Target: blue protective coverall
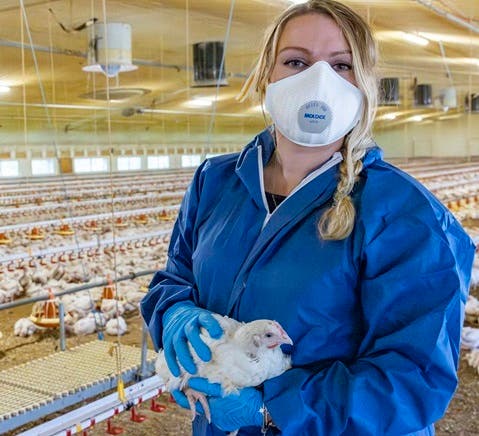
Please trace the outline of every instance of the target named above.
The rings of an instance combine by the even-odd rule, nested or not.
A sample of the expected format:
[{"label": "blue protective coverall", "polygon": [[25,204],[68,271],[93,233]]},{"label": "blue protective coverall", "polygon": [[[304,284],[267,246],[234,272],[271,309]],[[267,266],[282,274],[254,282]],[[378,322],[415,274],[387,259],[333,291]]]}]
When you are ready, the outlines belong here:
[{"label": "blue protective coverall", "polygon": [[[456,388],[460,336],[474,250],[472,241],[445,207],[416,180],[383,160],[378,147],[370,148],[364,158],[364,168],[352,195],[357,213],[354,230],[348,238],[338,241],[323,241],[318,237],[317,221],[331,200],[338,178],[337,164],[311,180],[284,201],[264,223],[268,213],[263,191],[262,169],[272,155],[274,145],[270,131],[265,129],[239,154],[224,155],[207,160],[199,167],[185,195],[172,235],[166,269],[156,274],[140,307],[156,348],[162,347],[162,316],[166,309],[177,301],[190,300],[200,307],[247,322],[261,317],[278,320],[293,340],[292,355],[293,368],[282,375],[264,382],[264,401],[279,430],[272,432],[290,436],[379,435],[434,434],[432,423],[442,417]],[[193,435],[222,435],[226,434],[197,416],[193,424]],[[240,429],[240,435],[261,435],[260,428]]]}]

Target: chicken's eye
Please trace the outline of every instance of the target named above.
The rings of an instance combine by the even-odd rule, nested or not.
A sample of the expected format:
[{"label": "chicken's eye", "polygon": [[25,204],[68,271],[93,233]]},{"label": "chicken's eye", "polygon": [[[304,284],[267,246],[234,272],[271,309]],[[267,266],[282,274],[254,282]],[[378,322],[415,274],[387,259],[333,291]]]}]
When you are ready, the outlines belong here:
[{"label": "chicken's eye", "polygon": [[271,338],[273,335],[271,333],[267,333],[264,335],[268,338]]}]

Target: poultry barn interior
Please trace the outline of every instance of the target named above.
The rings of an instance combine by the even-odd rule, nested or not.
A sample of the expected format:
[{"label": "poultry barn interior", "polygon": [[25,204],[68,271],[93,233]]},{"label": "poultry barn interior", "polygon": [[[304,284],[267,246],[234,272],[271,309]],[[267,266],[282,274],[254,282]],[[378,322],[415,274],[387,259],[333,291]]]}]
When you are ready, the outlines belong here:
[{"label": "poultry barn interior", "polygon": [[[0,1],[0,396],[0,434],[73,434],[83,431],[93,435],[124,430],[124,434],[187,435],[191,429],[190,414],[173,404],[157,383],[138,387],[138,380],[150,380],[154,353],[138,309],[154,273],[165,266],[168,244],[181,201],[197,167],[208,157],[238,152],[270,122],[257,101],[237,99],[259,53],[263,31],[293,0],[6,0]],[[374,121],[374,136],[386,159],[424,184],[461,223],[474,242],[479,241],[479,0],[342,0],[360,14],[373,29],[379,48],[378,74],[384,92]],[[466,304],[458,389],[444,417],[436,425],[437,435],[478,434],[479,368],[479,258],[474,261],[469,299]],[[101,67],[98,34],[103,30],[111,33],[112,47],[103,46],[107,59],[117,59],[116,69]],[[126,406],[117,400],[122,382],[133,401]]]}]

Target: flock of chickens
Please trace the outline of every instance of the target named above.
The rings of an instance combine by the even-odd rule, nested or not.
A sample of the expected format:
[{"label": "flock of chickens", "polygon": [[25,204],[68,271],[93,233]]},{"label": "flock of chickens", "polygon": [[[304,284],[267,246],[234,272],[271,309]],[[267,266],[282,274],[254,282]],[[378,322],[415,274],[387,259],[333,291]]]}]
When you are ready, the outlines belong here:
[{"label": "flock of chickens", "polygon": [[[17,299],[52,296],[63,304],[65,315],[65,328],[68,334],[84,335],[100,332],[112,335],[122,335],[128,330],[125,315],[138,310],[139,303],[147,289],[149,278],[121,281],[106,287],[102,286],[57,297],[57,293],[80,285],[103,282],[108,278],[126,276],[139,271],[155,270],[164,266],[169,236],[181,197],[192,175],[190,170],[183,175],[164,175],[144,176],[117,177],[114,182],[114,200],[123,206],[109,214],[111,200],[107,196],[109,182],[108,178],[91,181],[72,180],[67,182],[70,194],[68,204],[60,204],[64,187],[60,182],[21,186],[17,185],[3,186],[0,201],[2,208],[0,216],[0,305]],[[33,316],[34,306],[32,316],[18,319],[13,327],[14,335],[26,337],[46,327]],[[145,196],[151,199],[163,198],[151,207],[143,208]],[[66,209],[76,212],[65,219],[64,213]],[[42,303],[35,303],[37,311]]]},{"label": "flock of chickens", "polygon": [[[117,176],[114,180],[114,198],[109,198],[108,178],[82,181],[74,178],[61,183],[29,186],[13,189],[14,185],[1,187],[0,240],[0,304],[27,297],[50,296],[80,284],[101,282],[107,277],[121,277],[135,272],[162,268],[165,262],[168,240],[181,198],[192,174],[187,172],[179,175]],[[197,358],[198,375],[222,384],[225,394],[246,386],[254,386],[287,370],[292,363],[279,346],[284,343],[292,344],[291,340],[278,324],[270,320],[260,320],[244,324],[228,318],[217,316],[225,333],[220,340],[212,340],[207,334],[202,337],[212,350],[212,361],[206,364]],[[125,315],[138,310],[139,303],[147,289],[147,280],[134,279],[61,296],[64,308],[66,332],[76,335],[86,335],[101,332],[111,335],[123,335],[128,329]],[[479,241],[479,198],[476,194],[479,187],[479,165],[468,163],[413,162],[401,166],[425,184],[463,223],[473,239]],[[466,306],[466,326],[463,333],[463,347],[471,349],[466,358],[479,372],[479,327],[479,301],[471,295]],[[194,417],[196,401],[200,401],[208,416],[207,403],[201,394],[188,388],[188,372],[174,378],[168,370],[164,357],[160,351],[157,362],[157,371],[169,390],[182,389],[187,393]],[[18,336],[30,336],[41,328],[29,317],[17,319],[12,332]],[[471,287],[479,286],[479,258],[474,263]],[[65,205],[65,182],[67,192],[74,193]],[[232,372],[222,370],[232,365],[237,369]],[[65,217],[71,218],[66,225]]]}]

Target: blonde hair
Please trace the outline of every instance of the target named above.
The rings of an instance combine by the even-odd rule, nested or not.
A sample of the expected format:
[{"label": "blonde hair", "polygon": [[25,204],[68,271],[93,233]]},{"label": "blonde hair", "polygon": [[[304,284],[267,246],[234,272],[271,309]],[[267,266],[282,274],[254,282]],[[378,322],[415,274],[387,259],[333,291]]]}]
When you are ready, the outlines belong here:
[{"label": "blonde hair", "polygon": [[368,146],[372,143],[372,126],[376,111],[378,98],[378,84],[375,68],[377,55],[375,42],[369,27],[361,17],[348,7],[334,0],[309,0],[308,2],[291,6],[278,17],[266,33],[262,48],[256,65],[253,71],[246,81],[241,91],[239,98],[243,100],[247,95],[257,95],[263,105],[266,90],[275,62],[279,39],[288,21],[297,16],[315,13],[326,15],[333,19],[341,30],[352,52],[353,70],[358,88],[364,93],[364,104],[363,111],[360,121],[346,137],[342,148],[343,160],[340,166],[340,176],[331,206],[327,209],[319,221],[318,226],[319,235],[324,239],[335,240],[340,240],[349,236],[354,227],[356,211],[350,195],[362,169],[362,159]]}]

